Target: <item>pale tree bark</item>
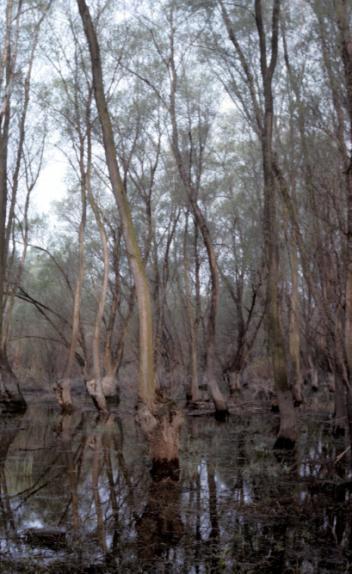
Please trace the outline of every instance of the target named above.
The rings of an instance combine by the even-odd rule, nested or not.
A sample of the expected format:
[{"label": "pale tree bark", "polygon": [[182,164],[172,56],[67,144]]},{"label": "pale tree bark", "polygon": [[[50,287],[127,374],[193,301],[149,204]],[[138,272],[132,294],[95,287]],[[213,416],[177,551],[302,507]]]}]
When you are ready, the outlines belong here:
[{"label": "pale tree bark", "polygon": [[264,117],[262,135],[262,148],[264,183],[264,217],[263,221],[264,243],[267,272],[267,332],[273,369],[275,387],[280,411],[280,428],[276,443],[276,447],[293,447],[297,437],[296,420],[291,391],[289,385],[281,321],[280,298],[278,289],[280,277],[280,272],[276,199],[273,158],[273,131],[274,101],[272,89],[272,82],[277,62],[280,4],[281,0],[273,0],[271,49],[270,62],[267,61],[267,39],[264,24],[261,0],[255,0],[255,15],[259,41],[260,55],[260,62],[264,99]]},{"label": "pale tree bark", "polygon": [[90,13],[85,0],[77,0],[78,6],[89,48],[91,60],[94,94],[103,136],[104,149],[111,184],[120,215],[123,233],[130,265],[134,279],[137,299],[139,323],[139,379],[138,392],[140,401],[137,416],[143,430],[148,438],[151,454],[153,461],[153,466],[165,468],[172,474],[175,462],[178,466],[178,446],[181,418],[178,411],[170,401],[164,401],[162,395],[156,396],[156,383],[154,361],[152,304],[149,284],[141,251],[138,244],[136,231],[133,224],[130,206],[126,194],[124,182],[121,176],[117,159],[111,119],[106,100],[104,89],[101,57],[96,33]]},{"label": "pale tree bark", "polygon": [[117,160],[111,119],[107,105],[104,89],[100,51],[94,26],[85,0],[77,0],[78,6],[90,52],[92,69],[94,94],[103,136],[104,147],[111,185],[120,214],[128,256],[135,282],[139,317],[139,343],[140,347],[139,378],[139,398],[152,409],[154,404],[155,384],[153,345],[152,309],[149,285],[143,263],[141,252],[138,244],[136,232],[132,219],[130,207],[126,195],[124,183],[121,177]]}]

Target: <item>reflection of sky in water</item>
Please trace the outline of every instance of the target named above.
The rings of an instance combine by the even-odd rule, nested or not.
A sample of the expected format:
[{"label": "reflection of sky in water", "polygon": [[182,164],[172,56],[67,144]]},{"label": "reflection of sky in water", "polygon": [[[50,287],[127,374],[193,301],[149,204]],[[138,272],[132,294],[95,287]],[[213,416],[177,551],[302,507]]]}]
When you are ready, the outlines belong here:
[{"label": "reflection of sky in water", "polygon": [[[293,462],[279,462],[265,444],[270,444],[271,435],[265,436],[259,449],[255,419],[239,436],[234,423],[218,427],[209,419],[198,425],[186,438],[197,446],[183,452],[181,485],[179,495],[170,490],[170,500],[166,499],[166,504],[172,504],[185,532],[176,543],[171,541],[176,522],[164,524],[159,516],[150,517],[147,522],[151,537],[155,529],[163,528],[171,534],[162,539],[161,548],[175,572],[182,572],[188,563],[187,572],[208,572],[212,553],[229,564],[243,553],[241,560],[259,562],[267,553],[267,541],[278,539],[289,528],[289,534],[277,546],[298,549],[304,554],[306,546],[304,535],[308,523],[312,531],[309,538],[309,550],[317,559],[325,546],[334,552],[336,536],[322,545],[321,532],[338,533],[341,521],[331,509],[338,503],[329,492],[315,497],[309,492],[312,479],[323,480],[337,455],[329,442],[329,435],[324,435],[314,426],[315,433],[306,433]],[[72,518],[72,493],[78,498],[78,506],[80,551],[92,560],[102,560],[103,552],[99,546],[98,524],[92,479],[93,448],[79,448],[83,430],[74,425],[70,445],[63,454],[59,436],[54,435],[52,421],[43,417],[31,422],[30,429],[24,424],[10,446],[4,472],[10,497],[6,502],[12,510],[15,529],[22,537],[17,540],[7,536],[3,511],[0,507],[0,547],[3,554],[40,556],[50,560],[66,554],[64,550],[56,551],[43,547],[27,548],[23,536],[27,530],[59,527],[66,530],[69,545],[73,541]],[[138,561],[138,531],[135,526],[149,504],[150,482],[143,444],[127,443],[118,454],[113,444],[108,448],[110,467],[102,454],[99,460],[98,494],[101,506],[102,529],[100,533],[109,551],[117,544],[122,561]],[[75,469],[70,481],[68,470],[69,456]],[[298,572],[309,572],[311,562],[307,561]],[[112,506],[111,480],[116,499],[116,510]],[[95,428],[92,420],[85,431],[91,433]],[[1,488],[1,501],[4,508],[4,487]],[[24,493],[15,497],[15,486]],[[120,456],[125,454],[123,468]],[[47,424],[42,431],[36,427]],[[33,450],[26,452],[26,446],[31,446]],[[340,512],[348,512],[341,505]],[[295,517],[291,525],[290,514]]]}]

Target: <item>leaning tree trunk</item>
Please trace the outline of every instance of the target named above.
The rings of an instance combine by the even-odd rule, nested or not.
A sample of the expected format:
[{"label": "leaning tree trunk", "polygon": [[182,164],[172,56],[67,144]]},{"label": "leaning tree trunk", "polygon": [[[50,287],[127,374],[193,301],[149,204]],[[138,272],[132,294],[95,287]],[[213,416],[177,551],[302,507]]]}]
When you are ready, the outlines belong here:
[{"label": "leaning tree trunk", "polygon": [[272,143],[273,137],[273,116],[274,112],[272,88],[272,81],[277,62],[278,48],[278,34],[280,7],[280,0],[274,0],[272,20],[271,56],[269,66],[267,60],[267,42],[263,18],[261,0],[255,0],[255,7],[256,22],[259,40],[261,71],[264,95],[264,123],[262,137],[262,148],[264,183],[264,214],[263,223],[264,243],[267,272],[267,283],[266,287],[267,299],[267,333],[273,369],[275,387],[280,411],[280,428],[275,446],[291,448],[294,444],[297,436],[295,415],[291,390],[289,384],[286,363],[283,335],[281,327],[279,289],[279,256],[278,235]]},{"label": "leaning tree trunk", "polygon": [[117,160],[111,119],[107,105],[104,89],[100,51],[94,26],[85,0],[77,0],[77,2],[90,52],[94,92],[103,138],[104,149],[111,183],[116,202],[119,209],[128,256],[135,283],[139,316],[139,342],[140,346],[139,379],[139,398],[152,409],[154,404],[155,384],[153,341],[152,312],[151,299],[149,286],[143,263],[141,252],[138,244],[136,232],[132,219],[130,207],[126,196],[124,184],[121,176]]},{"label": "leaning tree trunk", "polygon": [[104,149],[110,180],[117,205],[119,210],[127,253],[135,284],[137,300],[139,321],[139,377],[138,394],[140,399],[138,413],[141,425],[149,440],[153,464],[159,463],[163,468],[165,464],[172,474],[174,465],[173,461],[178,460],[178,439],[180,428],[180,415],[170,402],[165,403],[156,396],[156,385],[154,361],[152,309],[150,289],[140,248],[138,244],[136,231],[132,219],[130,207],[117,161],[112,124],[106,100],[104,89],[100,51],[95,29],[85,0],[77,0],[79,11],[90,51],[94,94],[103,136]]}]

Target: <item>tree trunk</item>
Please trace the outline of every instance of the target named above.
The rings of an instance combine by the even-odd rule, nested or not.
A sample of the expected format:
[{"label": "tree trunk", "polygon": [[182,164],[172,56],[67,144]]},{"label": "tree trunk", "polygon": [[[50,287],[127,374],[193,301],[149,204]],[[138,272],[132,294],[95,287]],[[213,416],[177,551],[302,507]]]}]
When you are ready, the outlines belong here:
[{"label": "tree trunk", "polygon": [[139,351],[140,355],[139,370],[139,385],[138,390],[140,399],[152,409],[154,404],[155,384],[153,340],[152,311],[150,291],[139,246],[138,245],[136,231],[132,221],[131,213],[117,161],[112,125],[104,90],[100,51],[94,26],[85,0],[77,0],[79,11],[88,43],[91,59],[94,92],[100,123],[102,130],[104,147],[111,185],[120,214],[128,256],[135,283],[139,315]]},{"label": "tree trunk", "polygon": [[196,322],[192,300],[192,293],[189,276],[188,240],[188,212],[186,218],[186,222],[184,234],[183,256],[184,264],[184,282],[186,302],[186,309],[189,326],[190,340],[191,375],[191,400],[193,404],[197,403],[199,400],[198,365],[197,340],[197,335]]},{"label": "tree trunk", "polygon": [[72,325],[71,338],[68,357],[63,379],[57,383],[54,390],[59,404],[63,412],[72,412],[73,408],[71,393],[71,375],[78,341],[80,326],[80,316],[81,298],[84,275],[84,241],[87,205],[86,204],[86,180],[87,174],[83,166],[84,151],[81,146],[80,151],[80,166],[81,188],[81,218],[78,235],[79,243],[79,251],[78,274],[74,293],[72,317]]},{"label": "tree trunk", "polygon": [[191,204],[196,221],[201,233],[207,251],[211,280],[211,290],[206,339],[206,356],[205,379],[208,386],[210,396],[214,402],[216,417],[220,419],[225,417],[228,413],[228,409],[226,401],[217,382],[215,366],[216,355],[215,351],[216,335],[216,320],[219,297],[219,275],[215,253],[206,221],[197,203],[192,199]]},{"label": "tree trunk", "polygon": [[230,380],[229,381],[230,392],[232,396],[233,395],[241,391],[241,371],[237,371],[230,372],[229,375]]},{"label": "tree trunk", "polygon": [[115,375],[113,371],[111,374],[106,374],[101,380],[102,391],[105,398],[108,399],[116,399],[118,395],[117,386],[117,380]]},{"label": "tree trunk", "polygon": [[274,106],[272,90],[272,81],[277,62],[278,46],[278,28],[280,9],[280,0],[274,0],[272,18],[271,56],[269,66],[267,62],[267,50],[261,0],[255,0],[255,13],[260,49],[260,59],[264,96],[264,123],[262,137],[262,146],[264,185],[264,219],[263,223],[264,243],[267,272],[267,333],[273,368],[274,380],[280,413],[280,427],[275,446],[279,448],[285,447],[292,448],[297,436],[295,415],[291,391],[289,385],[280,315],[280,303],[278,287],[280,278],[279,271],[279,253],[274,174],[273,167],[273,152],[272,147]]},{"label": "tree trunk", "polygon": [[158,397],[157,408],[152,415],[149,409],[144,406],[139,409],[138,416],[138,420],[142,429],[148,438],[152,463],[151,473],[154,480],[159,481],[168,478],[175,480],[179,480],[179,450],[180,430],[183,423],[183,417],[176,405],[165,397],[159,390]]},{"label": "tree trunk", "polygon": [[[94,93],[102,132],[105,155],[111,184],[116,202],[119,210],[127,253],[135,284],[138,308],[139,326],[139,383],[138,387],[139,401],[137,417],[148,439],[154,466],[164,468],[166,473],[172,473],[174,467],[178,467],[178,445],[181,418],[178,412],[169,402],[165,403],[160,396],[156,398],[156,385],[154,361],[153,330],[153,321],[150,289],[141,252],[138,244],[136,230],[133,224],[130,207],[126,195],[124,183],[119,170],[116,154],[112,124],[105,96],[104,89],[100,51],[96,34],[89,10],[84,0],[77,0],[79,11],[90,51]],[[91,384],[91,391],[96,393],[97,385]],[[95,400],[101,400],[100,396],[96,395]]]},{"label": "tree trunk", "polygon": [[65,413],[70,414],[73,410],[73,405],[71,395],[71,381],[69,377],[64,377],[58,381],[54,386],[54,392],[58,403],[60,407],[63,414]]},{"label": "tree trunk", "polygon": [[309,367],[310,367],[309,371],[311,387],[312,391],[317,392],[319,388],[319,382],[318,371],[311,356],[309,356]]},{"label": "tree trunk", "polygon": [[290,388],[291,386],[295,406],[301,405],[303,401],[302,388],[302,377],[300,361],[300,337],[299,314],[299,301],[298,278],[298,265],[296,248],[294,238],[292,238],[293,243],[290,249],[291,280],[292,288],[290,300],[289,333],[289,349],[290,359],[289,376]]},{"label": "tree trunk", "polygon": [[[109,261],[108,240],[99,208],[96,202],[91,188],[90,175],[90,170],[89,168],[87,180],[88,198],[96,220],[103,249],[103,280],[101,290],[99,295],[93,336],[92,349],[93,361],[94,379],[89,381],[86,385],[88,393],[90,394],[96,407],[101,411],[106,414],[108,410],[103,390],[100,362],[100,339],[101,327],[104,315],[104,310],[108,285],[109,267]],[[91,146],[89,141],[89,148],[88,155],[90,161],[91,155]]]}]

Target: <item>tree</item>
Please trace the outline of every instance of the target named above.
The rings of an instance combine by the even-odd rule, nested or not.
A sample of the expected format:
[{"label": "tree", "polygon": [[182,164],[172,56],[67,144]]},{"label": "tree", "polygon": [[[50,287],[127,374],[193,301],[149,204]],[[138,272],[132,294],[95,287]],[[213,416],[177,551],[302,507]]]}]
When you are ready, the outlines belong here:
[{"label": "tree", "polygon": [[139,417],[142,427],[150,441],[153,460],[157,472],[164,473],[164,467],[178,465],[178,448],[179,432],[182,421],[180,414],[173,404],[156,393],[156,384],[154,366],[153,331],[153,322],[150,290],[142,256],[138,243],[136,231],[133,222],[129,203],[126,194],[117,159],[112,125],[104,90],[102,67],[99,46],[96,33],[90,13],[85,0],[77,0],[78,6],[89,48],[92,70],[94,96],[99,117],[110,181],[116,202],[119,210],[128,257],[135,282],[139,322],[139,370],[139,382],[138,391],[140,400]]},{"label": "tree", "polygon": [[[0,75],[0,96],[1,100],[0,123],[0,402],[8,408],[13,408],[21,410],[25,409],[25,401],[21,392],[17,378],[12,370],[8,359],[7,344],[6,310],[7,296],[11,291],[9,287],[10,259],[10,249],[14,226],[16,208],[21,171],[25,162],[25,147],[28,110],[31,93],[30,89],[34,58],[37,46],[40,29],[51,2],[44,3],[39,10],[29,7],[26,20],[23,0],[7,0],[1,52]],[[29,52],[27,46],[27,57],[21,62],[19,55],[22,47],[20,42],[27,42],[26,33],[31,36]],[[8,160],[12,153],[16,156],[12,174],[12,187],[9,186],[11,167]],[[18,81],[20,67],[26,71],[23,77],[23,81]],[[11,315],[12,303],[7,308]],[[30,189],[27,196],[29,202],[30,194]],[[38,176],[34,179],[33,186]]]}]

